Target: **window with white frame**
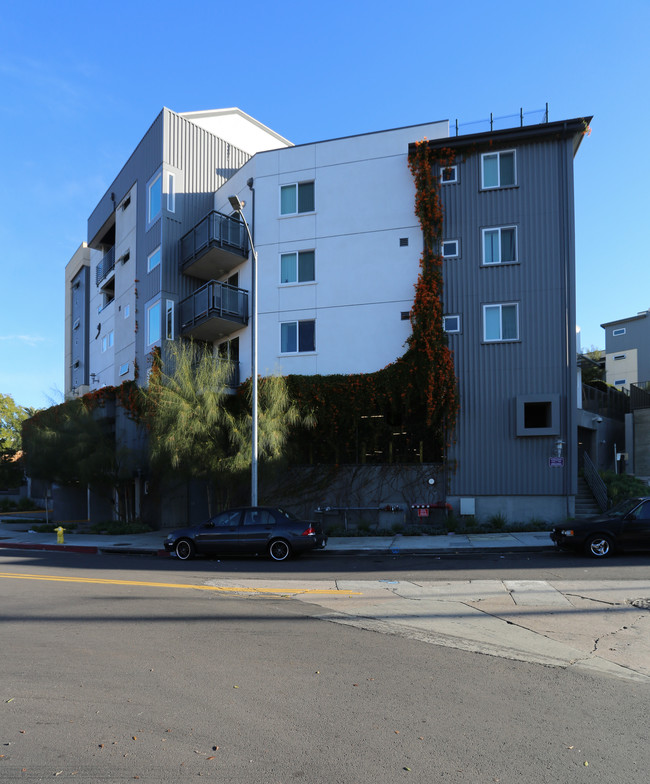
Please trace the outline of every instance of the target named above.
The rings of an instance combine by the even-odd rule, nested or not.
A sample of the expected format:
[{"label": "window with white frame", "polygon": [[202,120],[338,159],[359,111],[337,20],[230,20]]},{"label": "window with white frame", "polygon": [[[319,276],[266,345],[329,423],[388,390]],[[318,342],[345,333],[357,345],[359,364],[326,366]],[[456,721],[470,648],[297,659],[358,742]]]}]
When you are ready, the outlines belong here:
[{"label": "window with white frame", "polygon": [[619,329],[614,329],[612,332],[612,336],[621,336],[625,334],[626,334],[626,328],[617,328]]},{"label": "window with white frame", "polygon": [[147,190],[147,222],[151,223],[157,218],[161,211],[162,205],[162,174],[159,172],[149,184]]},{"label": "window with white frame", "polygon": [[514,150],[482,154],[482,189],[506,187],[516,185],[516,158]]},{"label": "window with white frame", "polygon": [[151,345],[160,341],[161,335],[161,302],[159,300],[147,308],[146,315],[146,331],[147,345]]},{"label": "window with white frame", "polygon": [[455,258],[459,257],[459,240],[446,240],[442,242],[442,254],[443,258]]},{"label": "window with white frame", "polygon": [[147,271],[150,272],[160,264],[161,260],[161,247],[159,247],[150,254],[149,254],[147,262]]},{"label": "window with white frame", "polygon": [[126,319],[129,318],[130,312],[130,305],[128,304],[127,303],[124,307],[124,311],[123,311],[125,320]]},{"label": "window with white frame", "polygon": [[516,227],[512,226],[503,227],[487,228],[482,230],[483,264],[487,265],[490,264],[511,263],[517,261],[517,232]]},{"label": "window with white frame", "polygon": [[175,212],[175,177],[173,173],[167,171],[166,175],[167,185],[167,208],[169,212]]},{"label": "window with white frame", "polygon": [[484,342],[491,342],[514,341],[519,339],[518,324],[518,303],[508,303],[502,304],[483,305],[483,312],[484,336]]},{"label": "window with white frame", "polygon": [[129,371],[129,364],[128,362],[120,365],[119,372],[119,376],[126,375]]},{"label": "window with white frame", "polygon": [[114,331],[110,331],[102,337],[102,352],[104,352],[109,348],[111,348],[114,344]]},{"label": "window with white frame", "polygon": [[458,182],[458,169],[457,165],[452,165],[445,167],[441,167],[440,172],[440,180],[441,184],[450,184]]},{"label": "window with white frame", "polygon": [[315,185],[313,181],[294,183],[286,185],[280,186],[280,215],[287,215],[311,212],[315,211]]},{"label": "window with white frame", "polygon": [[460,333],[460,315],[448,315],[443,317],[443,330],[447,333]]},{"label": "window with white frame", "polygon": [[315,351],[315,320],[306,320],[302,321],[294,321],[281,323],[281,353],[294,353],[311,352]]},{"label": "window with white frame", "polygon": [[167,298],[166,303],[165,335],[168,340],[174,340],[174,301]]},{"label": "window with white frame", "polygon": [[625,386],[627,382],[626,383],[626,379],[619,379],[614,381],[614,386],[618,387],[619,386]]},{"label": "window with white frame", "polygon": [[314,282],[315,278],[315,250],[308,250],[289,253],[283,253],[280,257],[280,281],[282,284],[293,283]]}]

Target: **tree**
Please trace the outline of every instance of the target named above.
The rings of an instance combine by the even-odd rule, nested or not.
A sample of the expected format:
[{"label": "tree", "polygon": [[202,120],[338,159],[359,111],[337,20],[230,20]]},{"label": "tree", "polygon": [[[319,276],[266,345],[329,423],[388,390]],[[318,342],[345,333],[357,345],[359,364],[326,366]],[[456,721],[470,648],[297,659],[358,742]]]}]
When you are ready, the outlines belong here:
[{"label": "tree", "polygon": [[111,497],[115,500],[118,516],[128,516],[129,505],[124,500],[133,476],[134,456],[129,448],[116,445],[114,433],[114,418],[107,415],[105,410],[88,399],[78,398],[39,412],[26,422],[24,429],[24,456],[26,471],[29,476],[63,485],[77,485],[111,493]]},{"label": "tree", "polygon": [[12,396],[0,393],[0,440],[4,441],[4,448],[9,449],[20,450],[22,443],[21,433],[22,423],[33,414],[33,409],[26,408],[16,404]]},{"label": "tree", "polygon": [[[160,465],[161,461],[167,462],[174,471],[206,482],[209,509],[212,514],[212,489],[250,466],[252,451],[251,443],[252,423],[250,404],[250,385],[238,396],[229,395],[230,370],[228,363],[217,360],[210,350],[192,343],[178,341],[169,345],[167,352],[168,372],[158,371],[151,375],[148,392],[150,416],[152,460]],[[260,461],[276,459],[282,454],[291,426],[302,420],[297,408],[290,400],[285,381],[280,376],[261,379],[258,398],[258,440]]]}]

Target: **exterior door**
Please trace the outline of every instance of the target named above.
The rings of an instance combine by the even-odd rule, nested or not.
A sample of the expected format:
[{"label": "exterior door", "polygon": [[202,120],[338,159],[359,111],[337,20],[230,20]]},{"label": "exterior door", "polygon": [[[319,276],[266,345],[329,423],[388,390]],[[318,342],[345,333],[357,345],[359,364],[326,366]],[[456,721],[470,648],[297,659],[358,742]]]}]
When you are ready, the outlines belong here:
[{"label": "exterior door", "polygon": [[264,509],[251,508],[245,510],[241,530],[241,547],[242,551],[253,553],[262,553],[266,548],[266,544],[276,526],[276,521],[271,511]]},{"label": "exterior door", "polygon": [[207,554],[231,554],[239,552],[239,527],[241,516],[241,510],[233,510],[219,514],[203,525],[200,532],[196,537],[198,548]]}]

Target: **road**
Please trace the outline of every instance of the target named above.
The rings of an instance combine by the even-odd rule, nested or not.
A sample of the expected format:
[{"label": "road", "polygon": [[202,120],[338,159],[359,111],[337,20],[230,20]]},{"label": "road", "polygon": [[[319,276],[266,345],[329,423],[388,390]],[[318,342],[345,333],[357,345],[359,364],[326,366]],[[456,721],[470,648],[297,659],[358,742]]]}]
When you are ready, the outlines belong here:
[{"label": "road", "polygon": [[[0,555],[2,684],[0,710],[0,777],[4,781],[46,781],[55,777],[92,783],[132,781],[179,782],[198,775],[225,782],[417,782],[537,782],[645,783],[650,765],[647,726],[650,687],[646,684],[586,671],[482,655],[393,634],[378,634],[353,625],[323,622],[323,604],[332,594],[306,593],[329,580],[360,582],[551,580],[627,581],[648,584],[647,558],[617,559],[604,564],[550,554],[465,560],[402,558],[339,559],[311,557],[281,565],[253,560],[179,562],[149,558],[5,552]],[[215,589],[226,581],[259,585],[272,580],[287,585],[282,593],[236,593]],[[301,599],[290,592],[302,585]]]}]

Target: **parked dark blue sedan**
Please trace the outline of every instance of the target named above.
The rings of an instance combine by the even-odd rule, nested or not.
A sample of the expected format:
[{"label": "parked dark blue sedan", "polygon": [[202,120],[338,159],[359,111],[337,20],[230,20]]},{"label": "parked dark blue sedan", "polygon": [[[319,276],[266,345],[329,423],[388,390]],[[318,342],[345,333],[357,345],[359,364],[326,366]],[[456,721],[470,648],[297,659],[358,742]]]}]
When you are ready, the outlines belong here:
[{"label": "parked dark blue sedan", "polygon": [[266,554],[275,561],[284,561],[290,556],[326,546],[327,538],[313,523],[300,520],[284,509],[265,507],[244,507],[226,511],[197,526],[176,530],[169,534],[164,544],[166,550],[175,554],[180,560],[187,560],[198,554],[211,555]]},{"label": "parked dark blue sedan", "polygon": [[552,529],[551,538],[560,549],[583,551],[593,557],[600,558],[610,555],[615,551],[650,550],[650,497],[638,497],[623,501],[601,515],[587,519],[556,526]]}]

